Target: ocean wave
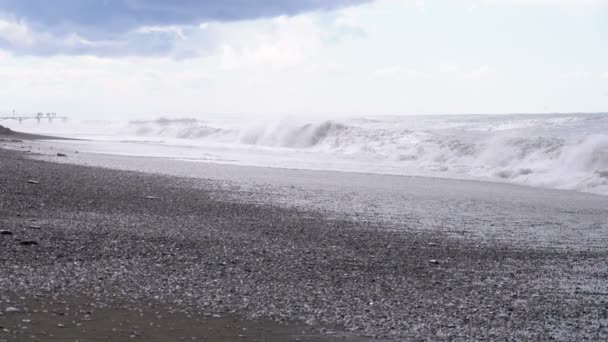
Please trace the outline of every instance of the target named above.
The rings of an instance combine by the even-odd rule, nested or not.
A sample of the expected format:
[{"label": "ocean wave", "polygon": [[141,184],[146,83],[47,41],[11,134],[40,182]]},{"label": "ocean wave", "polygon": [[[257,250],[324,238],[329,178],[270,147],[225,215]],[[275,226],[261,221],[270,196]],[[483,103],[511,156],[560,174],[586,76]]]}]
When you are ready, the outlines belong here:
[{"label": "ocean wave", "polygon": [[556,116],[486,117],[425,118],[417,121],[393,118],[387,119],[358,119],[305,121],[297,120],[278,120],[254,124],[234,123],[227,125],[191,119],[162,119],[151,121],[131,122],[129,126],[136,135],[144,137],[190,139],[216,144],[227,144],[232,146],[258,147],[317,152],[325,159],[329,153],[337,158],[348,156],[351,160],[356,159],[376,161],[375,170],[386,164],[392,173],[401,166],[406,171],[417,170],[420,175],[430,171],[436,176],[461,177],[608,194],[608,134],[608,116]]}]

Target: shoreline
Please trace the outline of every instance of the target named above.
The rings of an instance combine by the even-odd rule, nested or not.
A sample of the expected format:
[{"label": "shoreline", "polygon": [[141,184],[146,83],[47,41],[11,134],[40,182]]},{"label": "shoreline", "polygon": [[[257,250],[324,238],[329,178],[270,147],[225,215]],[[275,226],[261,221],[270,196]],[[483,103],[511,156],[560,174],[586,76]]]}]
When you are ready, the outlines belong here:
[{"label": "shoreline", "polygon": [[[353,340],[362,335],[400,340],[418,339],[559,338],[600,338],[608,336],[603,294],[608,292],[597,267],[607,256],[606,248],[590,249],[583,240],[579,249],[519,245],[506,238],[513,234],[527,240],[526,230],[514,231],[506,220],[489,211],[462,215],[460,230],[472,224],[480,230],[486,221],[499,225],[499,237],[486,242],[474,237],[455,239],[446,232],[431,229],[417,219],[405,220],[421,210],[442,224],[450,213],[424,208],[436,194],[421,194],[422,208],[403,207],[404,216],[397,218],[405,228],[398,231],[387,230],[386,221],[363,209],[364,220],[332,219],[312,205],[310,197],[298,206],[278,206],[265,197],[281,195],[265,186],[248,188],[256,200],[248,202],[230,194],[231,189],[217,179],[198,180],[47,162],[27,158],[23,153],[0,150],[0,196],[0,229],[14,234],[0,237],[0,286],[9,290],[2,299],[26,294],[44,300],[74,294],[87,294],[92,304],[110,298],[126,301],[143,311],[150,300],[200,313],[232,312],[248,318],[263,317],[309,324],[315,329],[338,326],[353,334],[343,338]],[[436,195],[447,208],[460,200],[472,201],[494,187],[479,186],[469,195],[440,188]],[[335,199],[350,210],[340,189],[329,188],[323,196],[327,202]],[[520,212],[530,225],[541,224],[543,219],[532,212]],[[281,185],[300,184],[293,172],[286,171]],[[383,184],[368,184],[358,191],[369,193],[374,187],[384,194]],[[297,191],[284,195],[293,203],[306,195]],[[579,218],[593,215],[600,209],[589,207]],[[553,315],[552,326],[544,325],[547,315]],[[36,241],[38,245],[24,246],[23,241]],[[319,342],[334,337],[319,334]],[[510,197],[503,197],[497,203],[507,204]],[[592,202],[577,203],[584,209]],[[349,182],[346,194],[354,194]],[[593,227],[577,227],[591,233]],[[605,225],[593,228],[604,233]],[[407,197],[421,191],[413,188]],[[413,187],[403,184],[399,191]]]},{"label": "shoreline", "polygon": [[[540,184],[523,181],[514,181],[486,176],[475,176],[464,174],[446,174],[430,172],[426,174],[420,171],[413,171],[409,173],[401,173],[391,169],[383,170],[374,170],[361,171],[357,169],[351,169],[352,165],[343,165],[344,168],[337,167],[321,168],[311,164],[307,166],[267,165],[257,162],[251,162],[227,159],[223,160],[221,156],[215,156],[213,150],[205,152],[201,158],[186,158],[166,156],[167,151],[163,152],[157,156],[119,153],[122,142],[112,141],[108,142],[100,141],[102,148],[84,145],[80,151],[69,144],[69,140],[78,140],[87,142],[89,140],[43,136],[44,139],[26,139],[36,143],[36,140],[40,141],[35,148],[42,154],[47,154],[53,157],[56,151],[71,155],[71,160],[78,160],[75,164],[106,167],[95,159],[101,159],[106,163],[121,158],[146,159],[157,159],[173,163],[213,164],[265,169],[270,168],[278,170],[327,173],[332,172],[349,174],[376,175],[388,177],[401,177],[428,178],[459,182],[486,183],[553,191],[573,192],[608,197],[603,183],[592,189],[586,188],[582,185],[559,186],[558,184],[548,183]],[[173,175],[170,170],[140,170],[145,172],[154,173],[159,172]],[[174,146],[178,152],[180,147]],[[58,141],[43,141],[48,139]],[[104,143],[110,143],[107,147]]]},{"label": "shoreline", "polygon": [[[161,156],[145,156],[121,154],[113,154],[109,152],[82,152],[72,148],[39,147],[37,152],[27,151],[32,157],[47,161],[75,165],[95,167],[126,171],[132,171],[153,174],[163,174],[169,176],[181,177],[202,178],[195,175],[186,175],[170,172],[167,168],[155,170],[150,168],[141,170],[127,166],[129,162],[121,162],[121,160],[134,160],[145,167],[146,160],[152,160],[164,162],[181,163],[200,165],[210,165],[219,168],[239,168],[245,170],[275,170],[279,172],[314,173],[321,175],[331,174],[358,175],[366,177],[381,177],[397,179],[401,178],[418,179],[434,181],[485,185],[509,188],[520,188],[532,191],[563,193],[567,195],[594,196],[601,198],[608,198],[608,196],[601,193],[571,189],[536,186],[497,180],[468,178],[446,177],[431,175],[406,174],[327,169],[303,168],[276,166],[253,165],[201,159],[170,158]],[[81,139],[65,138],[50,136],[42,136],[46,139],[23,139],[32,142],[39,141],[49,143],[45,140],[88,141]],[[69,154],[70,159],[53,159],[57,156],[51,150]],[[0,142],[11,143],[24,143],[20,141],[0,140]],[[20,148],[10,148],[5,144],[4,148],[20,152]]]},{"label": "shoreline", "polygon": [[[291,169],[227,164],[208,162],[196,163],[158,158],[89,153],[57,148],[60,144],[26,145],[14,144],[13,151],[28,148],[28,156],[34,160],[73,165],[77,165],[182,178],[186,187],[198,187],[202,183],[221,192],[218,196],[227,198],[231,201],[277,206],[283,208],[318,212],[329,218],[349,220],[364,220],[375,222],[384,230],[429,231],[442,234],[458,240],[465,239],[491,244],[523,245],[527,248],[602,249],[608,242],[608,226],[603,215],[608,215],[608,196],[574,191],[532,187],[513,184],[414,176],[400,176],[369,173]],[[68,157],[57,157],[55,152],[64,152]]]}]

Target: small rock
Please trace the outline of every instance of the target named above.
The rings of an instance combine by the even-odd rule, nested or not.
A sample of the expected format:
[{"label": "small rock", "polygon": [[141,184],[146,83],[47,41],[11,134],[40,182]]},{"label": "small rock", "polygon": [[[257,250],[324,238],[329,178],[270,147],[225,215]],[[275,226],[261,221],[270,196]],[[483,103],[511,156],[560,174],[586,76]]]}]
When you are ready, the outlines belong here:
[{"label": "small rock", "polygon": [[30,225],[28,226],[27,227],[27,228],[32,229],[36,229],[38,230],[42,228],[41,226],[37,225]]},{"label": "small rock", "polygon": [[30,240],[24,240],[26,241],[21,241],[19,244],[23,246],[30,246],[36,245],[40,244],[36,241]]},{"label": "small rock", "polygon": [[434,264],[440,264],[440,262],[438,260],[432,259],[428,261],[431,263]]},{"label": "small rock", "polygon": [[65,326],[64,324],[60,323],[59,324],[58,322],[57,327],[62,328],[66,327]]},{"label": "small rock", "polygon": [[146,196],[145,199],[155,200],[160,198],[153,196],[152,196]]},{"label": "small rock", "polygon": [[6,230],[0,230],[0,235],[4,235],[8,236],[9,235],[13,235],[13,232]]},{"label": "small rock", "polygon": [[17,313],[21,312],[21,310],[15,307],[10,306],[10,307],[5,308],[4,312],[7,313]]},{"label": "small rock", "polygon": [[28,180],[28,183],[31,184],[40,184],[40,182],[35,180]]},{"label": "small rock", "polygon": [[429,241],[428,246],[431,246],[434,247],[439,245],[436,243],[430,242]]},{"label": "small rock", "polygon": [[62,153],[57,153],[57,156],[60,157],[67,157],[67,155]]}]

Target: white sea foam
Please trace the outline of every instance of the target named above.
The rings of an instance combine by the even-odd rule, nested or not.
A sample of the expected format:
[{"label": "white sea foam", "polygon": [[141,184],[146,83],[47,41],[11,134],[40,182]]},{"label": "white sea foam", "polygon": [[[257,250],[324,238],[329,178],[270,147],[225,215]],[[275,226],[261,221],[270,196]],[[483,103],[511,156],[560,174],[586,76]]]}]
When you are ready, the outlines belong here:
[{"label": "white sea foam", "polygon": [[[591,192],[608,195],[608,114],[572,114],[568,115],[497,115],[410,117],[378,117],[320,120],[289,119],[246,122],[242,120],[212,119],[163,119],[122,123],[85,123],[48,126],[28,126],[30,131],[92,138],[96,140],[122,142],[119,146],[105,147],[105,152],[178,158],[183,159],[224,161],[254,165],[399,174],[428,175],[439,177],[474,179],[515,183],[525,185]],[[104,152],[104,147],[96,146],[94,152]]]}]

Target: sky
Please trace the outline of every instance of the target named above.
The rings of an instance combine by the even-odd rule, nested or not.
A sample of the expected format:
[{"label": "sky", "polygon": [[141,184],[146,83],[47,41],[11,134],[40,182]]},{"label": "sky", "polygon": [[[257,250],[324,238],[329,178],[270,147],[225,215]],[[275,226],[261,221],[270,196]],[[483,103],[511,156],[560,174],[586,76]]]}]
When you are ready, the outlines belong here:
[{"label": "sky", "polygon": [[101,118],[204,117],[208,115],[233,115],[251,118],[274,116],[345,116],[567,112],[608,112],[608,0],[270,0],[260,1],[238,0],[212,1],[190,0],[0,0],[0,114],[15,110],[20,113],[53,112],[80,118]]}]

